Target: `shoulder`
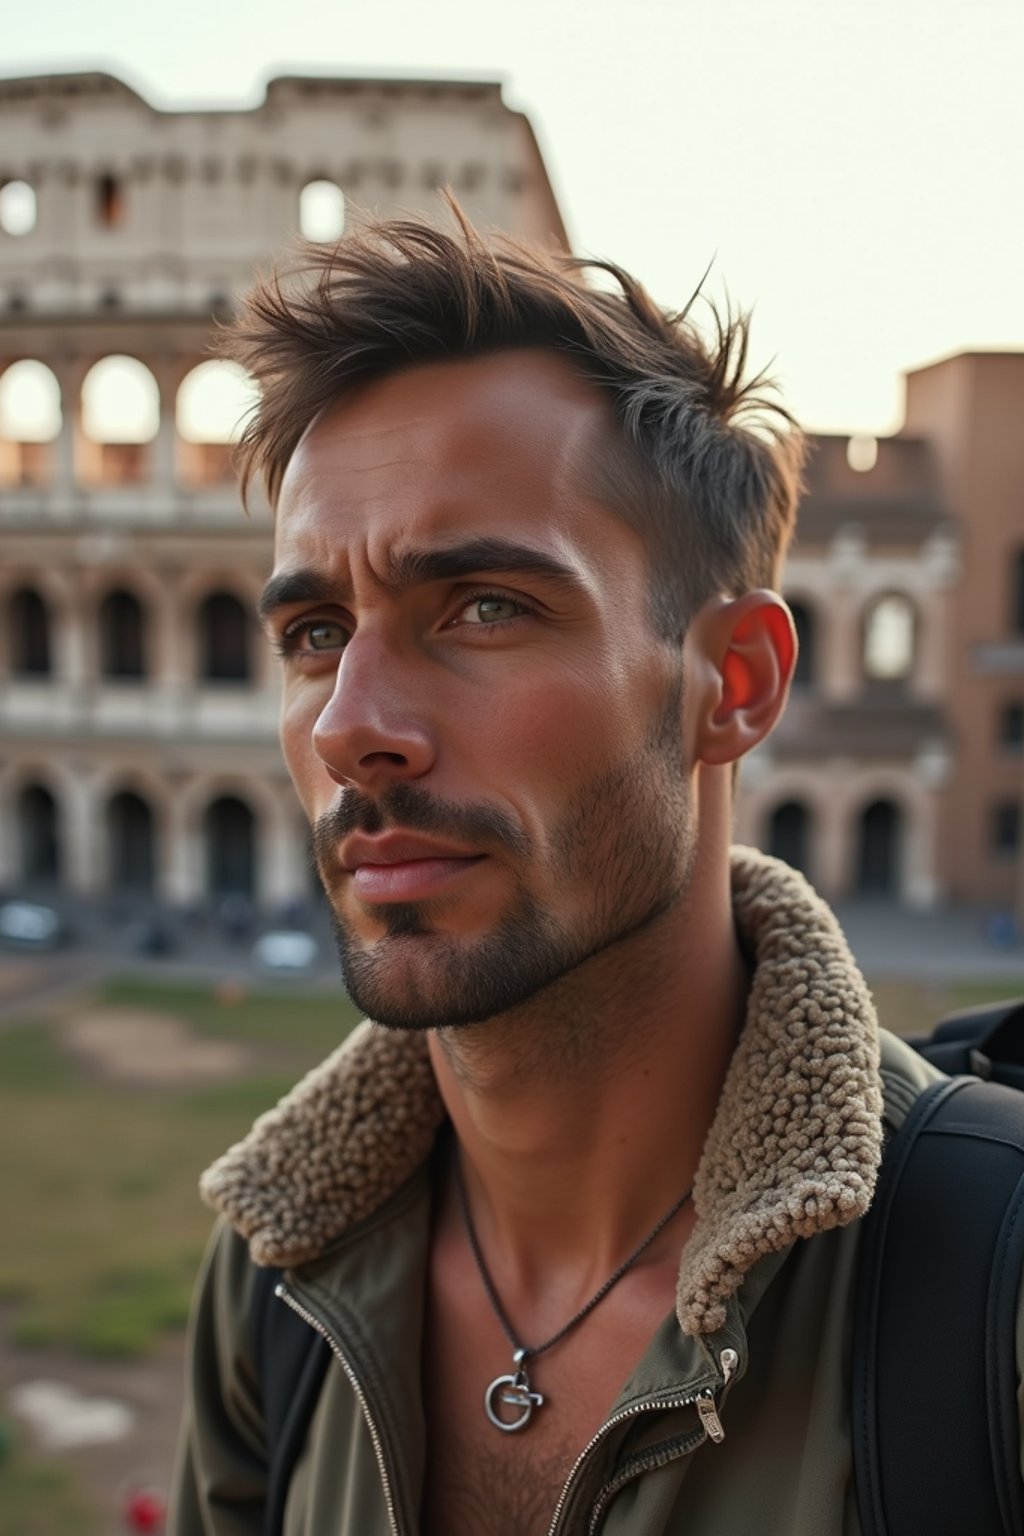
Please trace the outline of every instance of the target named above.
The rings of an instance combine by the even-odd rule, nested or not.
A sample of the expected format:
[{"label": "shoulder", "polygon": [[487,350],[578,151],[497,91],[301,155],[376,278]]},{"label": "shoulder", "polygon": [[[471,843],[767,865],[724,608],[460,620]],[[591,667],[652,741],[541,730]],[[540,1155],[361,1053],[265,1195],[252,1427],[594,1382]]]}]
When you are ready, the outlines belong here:
[{"label": "shoulder", "polygon": [[194,1368],[214,1370],[222,1385],[229,1380],[240,1381],[254,1390],[258,1373],[256,1362],[259,1316],[272,1289],[270,1282],[278,1274],[258,1267],[251,1258],[248,1243],[226,1221],[220,1220],[214,1227],[199,1276],[193,1304],[192,1331],[198,1357]]},{"label": "shoulder", "polygon": [[880,1055],[880,1073],[883,1090],[883,1119],[887,1130],[898,1130],[916,1099],[930,1084],[945,1076],[940,1070],[926,1060],[908,1043],[884,1029],[879,1031]]}]

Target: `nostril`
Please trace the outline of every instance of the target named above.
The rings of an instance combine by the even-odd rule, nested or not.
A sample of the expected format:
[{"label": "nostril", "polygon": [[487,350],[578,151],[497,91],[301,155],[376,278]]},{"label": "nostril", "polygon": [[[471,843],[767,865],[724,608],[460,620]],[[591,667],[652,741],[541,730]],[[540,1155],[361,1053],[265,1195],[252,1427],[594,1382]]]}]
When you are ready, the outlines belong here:
[{"label": "nostril", "polygon": [[369,766],[375,763],[387,763],[399,767],[406,767],[409,761],[405,755],[397,753],[381,751],[376,751],[364,755],[360,760],[361,764]]}]

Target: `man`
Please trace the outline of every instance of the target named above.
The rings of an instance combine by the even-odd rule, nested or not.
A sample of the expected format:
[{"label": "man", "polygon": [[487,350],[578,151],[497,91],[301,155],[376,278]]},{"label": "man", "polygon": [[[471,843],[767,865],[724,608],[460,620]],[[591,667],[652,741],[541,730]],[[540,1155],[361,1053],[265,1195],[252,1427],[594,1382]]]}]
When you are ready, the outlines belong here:
[{"label": "man", "polygon": [[276,512],[275,565],[261,607],[283,667],[282,745],[307,816],[350,993],[375,1024],[365,1026],[205,1175],[204,1195],[225,1217],[208,1259],[194,1319],[190,1398],[171,1529],[179,1536],[246,1536],[261,1529],[268,1449],[250,1315],[255,1263],[286,1269],[282,1300],[328,1338],[334,1351],[291,1482],[284,1519],[286,1536],[531,1536],[551,1532],[851,1536],[860,1531],[850,1481],[847,1356],[858,1219],[869,1205],[884,1134],[932,1072],[897,1041],[885,1041],[890,1106],[883,1106],[877,1029],[868,993],[831,914],[796,873],[730,841],[734,767],[770,733],[784,705],[796,653],[791,618],[774,589],[795,516],[801,449],[789,418],[743,383],[745,328],[731,323],[707,345],[687,317],[667,317],[616,268],[612,292],[587,288],[570,262],[408,223],[381,227],[311,257],[306,276],[256,289],[230,346],[262,390],[241,450],[245,477],[263,476]]}]

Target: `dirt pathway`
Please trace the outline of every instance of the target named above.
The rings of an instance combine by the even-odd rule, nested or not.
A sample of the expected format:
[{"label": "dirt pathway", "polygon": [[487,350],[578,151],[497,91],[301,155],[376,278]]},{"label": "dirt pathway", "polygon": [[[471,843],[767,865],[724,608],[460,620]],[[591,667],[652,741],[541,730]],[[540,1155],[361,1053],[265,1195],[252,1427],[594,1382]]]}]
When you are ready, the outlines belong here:
[{"label": "dirt pathway", "polygon": [[[128,1491],[148,1487],[168,1491],[181,1406],[184,1341],[182,1336],[168,1337],[152,1355],[141,1361],[104,1361],[87,1359],[59,1350],[22,1348],[9,1342],[6,1319],[0,1319],[0,1394],[6,1414],[33,1451],[67,1462],[101,1514],[100,1530],[122,1531],[121,1512]],[[103,1438],[117,1428],[109,1404],[121,1406],[122,1432],[115,1438]],[[98,1411],[99,1405],[108,1405],[106,1417]]]}]

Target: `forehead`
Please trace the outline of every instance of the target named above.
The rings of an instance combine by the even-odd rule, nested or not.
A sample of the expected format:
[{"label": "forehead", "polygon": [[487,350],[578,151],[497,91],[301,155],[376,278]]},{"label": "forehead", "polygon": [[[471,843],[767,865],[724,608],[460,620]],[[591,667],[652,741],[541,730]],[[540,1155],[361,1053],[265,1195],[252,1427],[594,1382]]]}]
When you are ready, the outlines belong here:
[{"label": "forehead", "polygon": [[278,564],[300,549],[304,558],[328,558],[340,540],[354,539],[381,554],[406,537],[421,545],[464,530],[468,520],[478,532],[508,535],[512,526],[554,542],[593,542],[606,518],[631,535],[587,487],[596,482],[595,465],[619,435],[610,406],[598,390],[556,354],[526,350],[416,367],[371,383],[322,414],[306,433],[291,459],[282,484],[276,519]]}]

